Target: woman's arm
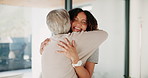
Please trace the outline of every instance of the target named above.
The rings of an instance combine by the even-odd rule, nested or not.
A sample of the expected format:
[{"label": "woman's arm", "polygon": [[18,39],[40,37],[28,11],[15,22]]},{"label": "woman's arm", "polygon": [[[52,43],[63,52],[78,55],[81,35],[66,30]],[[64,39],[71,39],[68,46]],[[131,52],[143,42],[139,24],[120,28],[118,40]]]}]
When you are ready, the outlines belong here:
[{"label": "woman's arm", "polygon": [[75,71],[76,71],[78,77],[81,78],[92,78],[93,73],[95,65],[95,63],[90,62],[86,62],[85,66],[83,66],[75,67]]},{"label": "woman's arm", "polygon": [[86,71],[87,69],[91,77],[90,78],[92,77],[94,71],[95,65],[96,64],[92,62],[88,62],[88,60],[85,65]]},{"label": "woman's arm", "polygon": [[[73,40],[71,44],[70,41],[67,39],[65,39],[66,43],[61,41],[60,40],[60,44],[57,45],[63,49],[63,51],[58,51],[56,52],[63,53],[64,53],[66,57],[70,58],[72,62],[72,64],[76,64],[79,60],[78,54],[75,46],[75,42]],[[95,63],[90,62],[86,62],[85,66],[80,66],[74,67],[78,77],[81,78],[91,78],[94,70],[95,64]]]}]

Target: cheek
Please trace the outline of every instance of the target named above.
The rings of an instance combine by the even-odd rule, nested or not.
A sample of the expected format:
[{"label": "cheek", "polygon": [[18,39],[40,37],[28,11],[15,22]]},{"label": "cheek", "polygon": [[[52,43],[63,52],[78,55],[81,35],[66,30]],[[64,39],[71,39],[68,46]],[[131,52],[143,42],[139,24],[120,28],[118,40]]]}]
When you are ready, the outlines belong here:
[{"label": "cheek", "polygon": [[87,28],[87,26],[85,25],[84,26],[83,24],[82,29],[84,32]]},{"label": "cheek", "polygon": [[71,28],[75,27],[74,26],[74,23],[71,23]]}]

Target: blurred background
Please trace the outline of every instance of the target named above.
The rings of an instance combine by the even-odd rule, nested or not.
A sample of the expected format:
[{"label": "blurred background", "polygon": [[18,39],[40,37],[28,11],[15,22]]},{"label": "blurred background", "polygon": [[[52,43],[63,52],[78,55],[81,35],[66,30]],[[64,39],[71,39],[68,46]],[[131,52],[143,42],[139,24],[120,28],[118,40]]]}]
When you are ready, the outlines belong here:
[{"label": "blurred background", "polygon": [[99,24],[99,28],[104,30],[108,32],[109,37],[99,48],[99,63],[95,67],[94,76],[97,78],[148,78],[148,62],[146,61],[148,58],[148,48],[147,50],[148,42],[148,36],[146,35],[148,27],[148,8],[147,10],[148,4],[148,0],[41,0],[0,0],[0,78],[40,78],[41,74],[41,56],[39,51],[41,42],[47,38],[51,36],[51,32],[48,29],[46,23],[46,16],[48,12],[54,9],[61,8],[66,8],[67,10],[78,7],[83,9],[88,10],[94,15],[97,20]]}]

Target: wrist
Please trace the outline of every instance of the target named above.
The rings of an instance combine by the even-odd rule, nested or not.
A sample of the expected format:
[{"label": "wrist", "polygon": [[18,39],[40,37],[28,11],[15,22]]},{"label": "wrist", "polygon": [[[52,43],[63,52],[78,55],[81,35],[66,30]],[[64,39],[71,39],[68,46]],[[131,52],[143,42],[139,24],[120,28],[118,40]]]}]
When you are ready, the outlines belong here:
[{"label": "wrist", "polygon": [[76,64],[73,64],[71,65],[75,68],[81,66],[82,66],[83,63],[80,59],[79,62],[78,60]]},{"label": "wrist", "polygon": [[75,64],[80,60],[79,57],[71,57],[72,64]]},{"label": "wrist", "polygon": [[76,63],[80,60],[78,59],[73,59],[72,62],[72,64],[78,64]]}]

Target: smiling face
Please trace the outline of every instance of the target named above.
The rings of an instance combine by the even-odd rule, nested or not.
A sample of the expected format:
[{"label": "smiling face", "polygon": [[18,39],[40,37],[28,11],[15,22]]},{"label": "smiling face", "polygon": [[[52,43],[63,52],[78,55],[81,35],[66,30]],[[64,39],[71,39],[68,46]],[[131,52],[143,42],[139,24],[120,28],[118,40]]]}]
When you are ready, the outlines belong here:
[{"label": "smiling face", "polygon": [[87,21],[86,23],[87,19],[86,16],[84,12],[82,12],[78,13],[78,14],[71,23],[72,24],[72,28],[71,28],[73,32],[79,32],[83,30],[84,32],[87,28]]}]

